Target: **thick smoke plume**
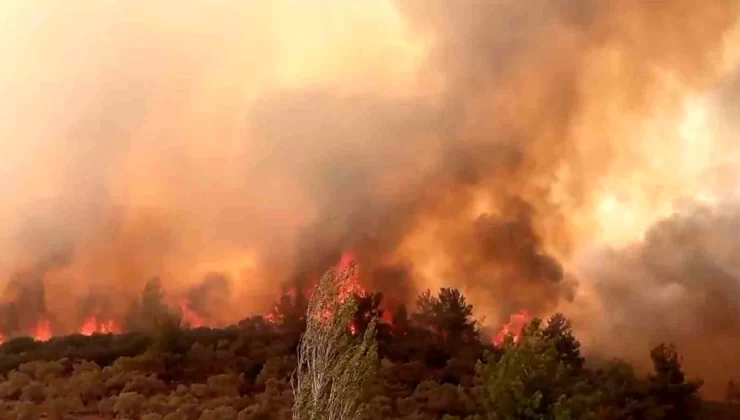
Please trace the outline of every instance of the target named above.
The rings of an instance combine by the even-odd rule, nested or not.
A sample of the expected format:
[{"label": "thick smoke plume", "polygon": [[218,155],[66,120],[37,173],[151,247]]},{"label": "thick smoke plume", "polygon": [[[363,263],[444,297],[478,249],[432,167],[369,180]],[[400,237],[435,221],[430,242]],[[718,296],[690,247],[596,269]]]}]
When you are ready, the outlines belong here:
[{"label": "thick smoke plume", "polygon": [[[733,90],[740,7],[738,0],[694,1],[445,0],[214,2],[52,2],[32,6],[19,0],[0,5],[3,24],[0,115],[0,195],[0,289],[4,288],[2,334],[13,333],[38,319],[52,319],[55,334],[75,331],[92,307],[105,307],[109,317],[122,320],[149,280],[157,276],[171,305],[184,304],[217,325],[268,310],[281,290],[310,283],[346,250],[354,252],[367,287],[384,291],[395,301],[410,301],[419,290],[444,286],[459,287],[489,323],[501,323],[520,308],[542,316],[561,308],[573,314],[594,346],[630,323],[611,322],[610,313],[647,306],[661,314],[643,320],[634,334],[679,341],[697,326],[683,328],[673,304],[657,304],[654,286],[668,280],[652,265],[669,264],[673,283],[692,288],[695,296],[732,295],[738,286],[731,273],[702,282],[691,275],[711,264],[685,266],[659,238],[666,225],[650,225],[671,214],[678,199],[699,200],[715,212],[725,207],[715,197],[736,190],[739,153],[731,134],[737,88]],[[709,299],[685,305],[683,316],[723,329],[719,337],[736,337],[739,331]],[[680,238],[714,256],[699,232],[688,228]],[[592,256],[598,246],[611,246],[615,257]],[[722,222],[706,218],[707,232]],[[620,355],[610,343],[603,351]]]},{"label": "thick smoke plume", "polygon": [[695,205],[660,222],[649,229],[643,242],[621,249],[608,249],[597,252],[588,259],[584,274],[593,280],[593,286],[597,294],[603,297],[597,311],[580,320],[581,328],[600,333],[592,335],[590,346],[592,351],[619,354],[639,364],[648,350],[662,341],[674,342],[685,354],[685,364],[690,371],[700,373],[709,379],[706,391],[719,396],[723,390],[722,385],[710,379],[740,373],[740,363],[734,351],[740,344],[740,243],[737,238],[740,231],[740,204],[736,201],[714,208],[703,205]]}]

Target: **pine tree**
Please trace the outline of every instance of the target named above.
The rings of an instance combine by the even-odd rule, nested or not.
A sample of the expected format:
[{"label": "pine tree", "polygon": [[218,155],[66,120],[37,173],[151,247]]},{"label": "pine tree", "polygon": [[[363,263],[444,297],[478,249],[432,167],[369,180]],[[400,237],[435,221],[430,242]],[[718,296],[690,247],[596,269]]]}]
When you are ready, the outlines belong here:
[{"label": "pine tree", "polygon": [[666,410],[666,418],[679,420],[695,418],[700,409],[700,400],[697,392],[702,385],[701,381],[687,381],[684,373],[681,368],[681,359],[674,345],[661,344],[651,351],[651,358],[653,362],[655,373],[648,378],[650,386],[650,393]]},{"label": "pine tree", "polygon": [[445,345],[452,349],[459,347],[463,344],[473,342],[478,339],[479,333],[476,322],[473,317],[473,310],[472,305],[468,304],[464,295],[458,289],[442,288],[436,296],[428,290],[418,297],[416,303],[417,309],[412,318],[418,325],[435,333]]}]

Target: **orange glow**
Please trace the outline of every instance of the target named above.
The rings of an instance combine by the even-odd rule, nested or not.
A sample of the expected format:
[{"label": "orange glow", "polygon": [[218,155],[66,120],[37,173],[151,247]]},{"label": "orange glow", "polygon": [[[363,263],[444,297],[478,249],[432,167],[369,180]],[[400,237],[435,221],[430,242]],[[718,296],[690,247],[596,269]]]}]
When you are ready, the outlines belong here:
[{"label": "orange glow", "polygon": [[[344,251],[335,267],[339,275],[343,277],[343,282],[339,285],[338,298],[340,302],[344,302],[349,296],[356,295],[361,295],[367,292],[358,282],[358,274],[357,269],[350,273],[349,271],[354,263],[354,255],[348,251]],[[331,308],[324,308],[320,309],[316,317],[320,322],[329,322],[333,316]],[[349,329],[353,335],[357,332],[356,326],[350,323]]]},{"label": "orange glow", "polygon": [[191,309],[188,304],[186,300],[180,300],[179,305],[183,320],[189,327],[196,328],[203,326],[204,322],[201,316]]},{"label": "orange glow", "polygon": [[[565,305],[565,315],[602,306],[601,279],[580,274],[602,248],[638,246],[651,226],[679,211],[685,199],[713,203],[740,192],[740,145],[735,136],[740,29],[735,2],[710,2],[699,7],[682,0],[655,7],[649,2],[613,2],[573,20],[570,7],[539,8],[522,2],[459,2],[404,0],[298,2],[294,0],[252,1],[73,2],[75,7],[42,6],[23,0],[0,0],[0,18],[5,24],[1,48],[0,153],[3,157],[0,211],[0,305],[8,304],[18,322],[3,322],[3,339],[22,334],[49,338],[52,325],[33,326],[42,317],[53,321],[53,334],[91,334],[122,330],[125,315],[149,278],[162,277],[162,300],[190,326],[223,326],[260,313],[272,324],[284,321],[272,301],[288,288],[309,292],[331,264],[341,277],[335,302],[371,291],[385,293],[382,309],[411,304],[421,291],[450,287],[463,291],[477,318],[499,321],[485,339],[500,343],[507,333],[517,337],[529,313],[498,313],[524,307],[542,317]],[[582,337],[608,335],[586,321],[600,319],[597,311],[572,324],[583,327]],[[627,279],[646,303],[654,297],[639,279]],[[538,16],[511,30],[509,24],[532,12]],[[201,285],[209,274],[219,274],[224,282]],[[309,317],[337,316],[321,308]],[[353,262],[362,264],[362,279],[353,270]],[[107,301],[101,314],[89,310]]]},{"label": "orange glow", "polygon": [[382,312],[380,321],[383,323],[390,324],[392,323],[392,315],[390,310],[384,309]]},{"label": "orange glow", "polygon": [[333,316],[333,312],[328,308],[324,308],[316,315],[316,319],[317,319],[322,323],[329,323]]},{"label": "orange glow", "polygon": [[85,319],[82,326],[77,330],[80,334],[89,336],[95,334],[117,334],[122,332],[121,328],[112,320],[107,320],[103,321],[99,320],[97,316],[93,315]]},{"label": "orange glow", "polygon": [[278,319],[277,312],[277,308],[274,308],[276,309],[271,312],[270,312],[264,316],[264,318],[267,322],[272,324],[276,324]]},{"label": "orange glow", "polygon": [[[362,294],[366,293],[365,289],[359,284],[358,273],[356,270],[352,275],[348,276],[339,288],[339,297],[342,301],[352,294]],[[337,270],[340,272],[344,272],[349,269],[350,269],[355,260],[354,254],[349,251],[344,251],[341,255],[340,259],[336,266]]]},{"label": "orange glow", "polygon": [[344,270],[348,269],[354,260],[354,254],[350,251],[344,251],[341,255],[337,267],[340,270]]},{"label": "orange glow", "polygon": [[120,327],[112,320],[108,320],[103,322],[100,324],[100,332],[105,334],[112,333],[120,333]]},{"label": "orange glow", "polygon": [[79,333],[83,335],[91,335],[96,332],[97,326],[97,321],[96,317],[92,316],[86,319],[83,323],[79,330]]},{"label": "orange glow", "polygon": [[40,341],[48,341],[52,336],[51,322],[45,319],[41,319],[43,320],[38,321],[33,331],[32,335],[35,340]]},{"label": "orange glow", "polygon": [[531,316],[527,310],[523,309],[510,315],[509,322],[505,324],[495,336],[493,341],[495,345],[500,345],[504,340],[507,335],[512,335],[514,343],[518,341],[522,329],[530,318]]}]

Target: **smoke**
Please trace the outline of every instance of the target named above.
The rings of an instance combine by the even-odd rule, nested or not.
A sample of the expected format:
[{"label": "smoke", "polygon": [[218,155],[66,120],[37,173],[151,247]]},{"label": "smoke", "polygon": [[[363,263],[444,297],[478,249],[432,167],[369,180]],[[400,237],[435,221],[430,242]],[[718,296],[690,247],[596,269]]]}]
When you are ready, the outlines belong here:
[{"label": "smoke", "polygon": [[186,294],[187,307],[194,312],[207,320],[209,325],[228,325],[230,321],[227,317],[225,320],[220,308],[228,307],[229,302],[228,298],[230,290],[228,278],[221,274],[217,273],[210,273],[204,277],[203,281],[193,286]]},{"label": "smoke", "polygon": [[[2,3],[0,14],[7,36],[1,40],[0,99],[0,195],[0,288],[43,291],[44,308],[63,331],[75,331],[89,300],[103,292],[122,297],[105,309],[120,320],[151,278],[159,277],[166,296],[183,298],[202,315],[218,324],[268,310],[281,289],[311,282],[346,250],[351,250],[362,268],[363,282],[399,301],[410,301],[420,289],[458,286],[487,320],[499,324],[520,308],[542,316],[560,308],[597,318],[629,307],[661,312],[638,327],[652,341],[684,337],[667,327],[674,305],[651,303],[666,274],[649,264],[675,264],[673,275],[700,292],[731,297],[732,280],[693,281],[664,244],[654,256],[656,222],[672,213],[678,199],[709,200],[711,212],[719,205],[713,197],[737,187],[738,150],[732,137],[737,91],[732,47],[737,38],[738,1],[719,0],[700,5],[688,0],[647,1],[449,1],[301,2],[147,2],[137,0],[126,2],[54,2],[32,7],[20,1]],[[619,322],[587,323],[583,337],[617,334]],[[70,256],[63,266],[38,270],[54,254]],[[638,278],[616,282],[622,258]],[[615,256],[589,256],[592,247],[610,245]],[[692,313],[703,313],[711,304],[691,301]],[[618,343],[610,342],[606,352],[620,353]],[[33,280],[11,280],[29,271]],[[721,319],[725,312],[719,310],[705,320]]]},{"label": "smoke", "polygon": [[585,265],[584,276],[593,280],[594,291],[602,297],[598,310],[578,320],[581,328],[591,332],[587,348],[605,354],[615,353],[640,364],[651,347],[666,341],[675,343],[683,352],[685,365],[689,372],[701,375],[709,380],[704,391],[713,395],[722,395],[724,384],[713,379],[720,378],[729,379],[740,371],[740,364],[733,352],[740,342],[740,275],[738,234],[740,230],[740,203],[735,200],[715,206],[694,205],[656,224],[646,233],[644,241],[622,249],[608,249],[599,251],[589,257]]},{"label": "smoke", "polygon": [[48,273],[65,265],[69,262],[69,256],[64,254],[56,254],[48,256],[48,259],[42,260],[35,266],[25,271],[20,271],[11,276],[7,285],[0,295],[0,331],[28,331],[34,328],[39,320],[44,319],[49,320],[50,316],[46,306],[44,278]]}]

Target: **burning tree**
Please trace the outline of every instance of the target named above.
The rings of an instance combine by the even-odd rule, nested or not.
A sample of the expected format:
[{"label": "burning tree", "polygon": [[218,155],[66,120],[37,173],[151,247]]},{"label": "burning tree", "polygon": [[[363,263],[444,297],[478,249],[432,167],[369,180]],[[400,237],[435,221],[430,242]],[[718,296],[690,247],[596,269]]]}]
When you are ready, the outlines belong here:
[{"label": "burning tree", "polygon": [[[490,354],[485,361],[479,361],[476,370],[481,387],[479,391],[479,403],[486,414],[485,418],[494,420],[514,418],[541,419],[603,418],[602,416],[595,417],[588,404],[596,404],[589,399],[597,400],[591,395],[578,396],[586,399],[581,401],[570,393],[576,386],[579,380],[572,367],[559,352],[563,335],[570,337],[570,326],[565,319],[557,316],[546,325],[538,318],[534,318],[515,334],[506,334],[500,344],[501,352],[497,354]],[[578,343],[574,343],[573,357],[579,361]]]},{"label": "burning tree", "polygon": [[331,269],[320,280],[310,299],[306,320],[306,330],[300,342],[298,354],[298,366],[294,374],[292,383],[294,396],[293,420],[346,420],[359,419],[366,408],[360,398],[362,390],[374,376],[377,362],[377,351],[375,337],[377,318],[373,318],[361,337],[353,336],[350,331],[351,322],[357,310],[357,301],[354,293],[347,293],[347,287],[353,285],[358,268],[352,263],[347,269]]}]

